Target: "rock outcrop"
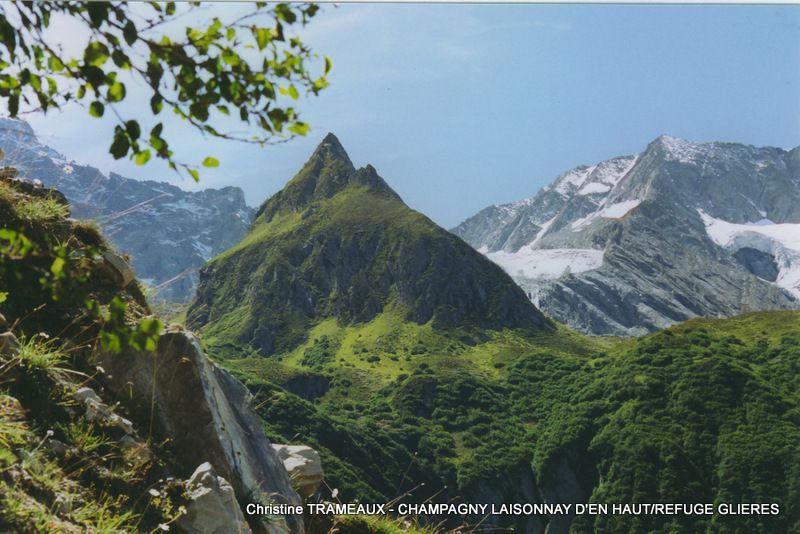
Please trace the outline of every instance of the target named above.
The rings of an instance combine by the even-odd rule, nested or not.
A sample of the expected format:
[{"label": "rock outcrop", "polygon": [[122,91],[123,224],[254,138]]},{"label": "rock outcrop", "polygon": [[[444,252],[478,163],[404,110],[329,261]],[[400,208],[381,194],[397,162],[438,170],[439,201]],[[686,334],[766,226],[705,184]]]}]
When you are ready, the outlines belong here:
[{"label": "rock outcrop", "polygon": [[[128,351],[117,354],[98,354],[98,363],[106,370],[108,386],[118,395],[141,400],[144,412],[151,414],[158,434],[170,440],[182,470],[187,475],[199,465],[208,462],[220,476],[229,482],[240,500],[267,498],[291,504],[301,504],[300,498],[292,487],[283,463],[264,434],[260,422],[251,405],[251,395],[240,382],[208,360],[194,335],[188,332],[172,330],[160,336],[157,352],[152,353]],[[303,530],[302,516],[284,516],[282,523],[264,522],[260,528],[269,533],[291,532],[300,534]]]},{"label": "rock outcrop", "polygon": [[[250,395],[242,384],[210,362],[192,334],[173,329],[160,337],[155,351],[133,350],[146,343],[128,344],[134,323],[153,324],[151,313],[125,257],[113,252],[95,227],[69,218],[62,196],[33,182],[16,180],[14,171],[0,172],[0,215],[5,231],[0,262],[3,313],[10,318],[0,317],[0,369],[5,391],[32,413],[24,417],[47,429],[43,438],[33,437],[38,430],[26,425],[18,427],[20,439],[14,443],[0,439],[0,464],[19,457],[36,466],[21,465],[12,473],[0,468],[0,530],[37,531],[42,527],[28,527],[29,518],[4,514],[7,502],[28,501],[57,530],[67,532],[94,531],[94,521],[102,521],[106,514],[113,514],[120,530],[158,530],[177,521],[184,495],[179,480],[190,476],[199,465],[209,462],[221,479],[196,473],[189,492],[196,498],[195,516],[207,513],[206,493],[216,495],[216,502],[239,504],[267,501],[301,504],[250,403]],[[249,517],[252,530],[271,534],[303,532],[302,516],[273,517]],[[241,511],[232,515],[201,519],[202,528],[213,525],[212,532],[244,531]],[[32,479],[29,469],[42,469],[47,464],[47,489]],[[61,528],[58,520],[82,523]],[[104,347],[124,348],[121,353],[105,352]],[[53,489],[56,479],[65,481],[65,488]],[[71,510],[84,508],[80,517],[70,517]],[[0,405],[0,420],[10,412]],[[113,504],[105,501],[109,494],[114,495]]]},{"label": "rock outcrop", "polygon": [[242,511],[237,501],[235,493],[231,485],[222,477],[218,475],[210,463],[206,462],[196,468],[186,485],[189,502],[186,514],[180,518],[178,525],[189,534],[250,534],[252,531],[244,518]]},{"label": "rock outcrop", "polygon": [[308,497],[314,495],[321,485],[324,478],[324,472],[319,454],[313,449],[307,446],[299,445],[293,445],[273,444],[273,447],[282,461],[291,481],[293,486],[301,496]]}]

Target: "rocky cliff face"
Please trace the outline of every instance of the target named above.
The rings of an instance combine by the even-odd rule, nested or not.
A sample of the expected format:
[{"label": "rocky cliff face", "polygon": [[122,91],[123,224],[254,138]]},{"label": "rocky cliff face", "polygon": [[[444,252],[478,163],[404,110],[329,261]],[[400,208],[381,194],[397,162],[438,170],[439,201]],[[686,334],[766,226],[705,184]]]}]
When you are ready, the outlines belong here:
[{"label": "rocky cliff face", "polygon": [[200,287],[188,315],[189,324],[195,328],[211,325],[217,338],[233,343],[252,346],[265,355],[293,348],[303,341],[310,326],[332,316],[345,323],[368,322],[390,306],[401,306],[408,320],[421,324],[432,321],[436,328],[470,324],[486,328],[523,327],[549,329],[546,319],[503,272],[464,243],[407,206],[371,166],[356,170],[336,138],[329,134],[295,178],[261,206],[250,232],[240,243],[202,268]]},{"label": "rocky cliff face", "polygon": [[582,166],[569,171],[532,198],[507,205],[488,207],[452,230],[505,269],[547,314],[577,329],[593,334],[634,335],[656,330],[696,316],[730,316],[749,310],[792,309],[800,305],[800,147],[790,151],[728,143],[698,143],[662,136],[651,143],[642,154],[611,159],[592,166]]},{"label": "rocky cliff face", "polygon": [[235,186],[189,193],[164,182],[131,180],[113,173],[106,177],[97,169],[66,160],[61,154],[40,142],[29,124],[18,120],[0,119],[0,148],[5,154],[5,163],[18,168],[22,175],[41,180],[46,186],[58,188],[72,204],[73,217],[96,220],[106,235],[119,251],[129,255],[136,272],[143,282],[155,289],[158,297],[175,302],[185,302],[192,297],[197,281],[197,269],[212,257],[237,243],[247,230],[254,211],[245,204],[243,192]]}]

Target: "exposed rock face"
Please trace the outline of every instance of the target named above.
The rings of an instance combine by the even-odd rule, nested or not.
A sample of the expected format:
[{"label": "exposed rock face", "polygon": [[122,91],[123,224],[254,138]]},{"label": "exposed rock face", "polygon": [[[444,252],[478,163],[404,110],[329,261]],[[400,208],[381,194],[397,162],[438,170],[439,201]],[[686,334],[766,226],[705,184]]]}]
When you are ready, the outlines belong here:
[{"label": "exposed rock face", "polygon": [[132,435],[134,431],[132,422],[114,413],[108,405],[102,401],[95,391],[88,387],[82,387],[77,391],[73,397],[77,402],[84,405],[86,412],[86,420],[101,422],[107,425],[116,427],[123,431],[126,435]]},{"label": "exposed rock face", "polygon": [[[266,498],[276,501],[282,499],[289,504],[300,504],[300,498],[292,488],[283,464],[264,434],[260,422],[251,405],[251,395],[241,383],[207,359],[195,337],[190,332],[172,331],[161,336],[155,353],[128,352],[99,355],[100,363],[109,375],[109,386],[119,395],[142,400],[148,414],[151,401],[159,435],[172,440],[182,469],[188,474],[198,465],[208,461],[220,475],[231,484],[240,500]],[[260,525],[265,532],[274,533],[289,531],[299,533],[303,531],[302,516],[285,516],[283,523],[270,522]]]},{"label": "exposed rock face", "polygon": [[319,454],[313,449],[307,446],[299,445],[284,445],[272,444],[273,447],[283,462],[292,483],[300,495],[307,497],[314,495],[321,485],[324,478],[324,472]]},{"label": "exposed rock face", "polygon": [[[519,465],[503,479],[484,480],[466,489],[466,497],[463,502],[486,503],[498,508],[502,505],[510,503],[543,503],[541,495],[536,483],[534,474],[529,465]],[[546,526],[546,520],[539,516],[505,516],[500,515],[493,517],[472,517],[468,519],[472,522],[477,523],[482,521],[481,526],[492,531],[492,527],[502,525],[506,528],[513,525],[513,531],[534,534],[544,534]]]},{"label": "exposed rock face", "polygon": [[216,472],[209,462],[205,462],[198,467],[187,482],[187,491],[190,502],[186,514],[179,521],[179,526],[190,534],[248,534],[252,532],[243,515],[236,498],[233,488],[223,477],[218,476]]},{"label": "exposed rock face", "polygon": [[96,220],[108,238],[118,250],[131,256],[134,269],[143,282],[156,289],[159,297],[172,301],[181,302],[191,299],[197,282],[197,269],[209,259],[238,242],[247,230],[254,211],[245,204],[242,190],[235,187],[188,192],[163,182],[131,180],[115,174],[106,176],[97,169],[66,160],[62,155],[39,141],[29,124],[19,120],[0,119],[0,147],[5,153],[5,163],[20,169],[21,175],[35,177],[49,187],[58,187],[71,203],[74,217]]},{"label": "exposed rock face", "polygon": [[727,143],[695,143],[669,137],[659,137],[640,155],[615,158],[594,166],[572,169],[529,200],[487,208],[452,230],[509,272],[544,312],[576,329],[593,334],[637,335],[665,327],[697,316],[730,316],[746,311],[799,308],[800,304],[800,186],[799,148],[789,151]]},{"label": "exposed rock face", "polygon": [[751,273],[760,278],[771,282],[775,282],[780,274],[780,270],[776,262],[776,258],[771,254],[754,248],[744,247],[735,252],[733,255],[736,260]]},{"label": "exposed rock face", "polygon": [[407,319],[421,324],[431,321],[435,327],[472,326],[487,328],[525,328],[550,329],[549,323],[502,270],[430,220],[407,207],[371,166],[356,170],[336,138],[329,134],[297,175],[281,191],[263,203],[249,233],[241,243],[203,267],[198,294],[188,313],[188,324],[197,330],[206,325],[220,329],[215,336],[228,342],[255,347],[263,356],[291,348],[302,342],[308,329],[320,320],[331,317],[348,324],[370,321],[391,304],[407,309]]}]

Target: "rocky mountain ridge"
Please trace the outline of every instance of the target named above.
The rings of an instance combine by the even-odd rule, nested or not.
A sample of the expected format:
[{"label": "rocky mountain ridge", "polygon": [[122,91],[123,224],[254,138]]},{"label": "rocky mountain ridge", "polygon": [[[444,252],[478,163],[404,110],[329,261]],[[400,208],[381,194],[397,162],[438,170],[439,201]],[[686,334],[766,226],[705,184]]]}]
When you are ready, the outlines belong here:
[{"label": "rocky mountain ridge", "polygon": [[203,267],[196,299],[188,310],[188,324],[198,329],[211,323],[227,342],[255,348],[262,356],[293,349],[304,340],[310,327],[331,316],[344,323],[364,323],[393,307],[402,307],[408,320],[443,328],[470,323],[483,328],[522,327],[548,330],[552,327],[507,275],[490,262],[424,216],[410,209],[370,165],[356,170],[336,137],[329,133],[297,175],[260,207],[249,234],[238,244]]},{"label": "rocky mountain ridge", "polygon": [[38,140],[32,128],[23,121],[2,118],[0,122],[0,147],[5,155],[4,163],[18,168],[23,176],[35,177],[48,187],[57,188],[70,200],[74,217],[96,221],[117,249],[130,256],[137,274],[147,286],[154,289],[156,297],[173,302],[187,302],[192,296],[197,283],[197,270],[209,259],[238,242],[248,229],[254,210],[246,205],[242,189],[235,187],[189,192],[164,182],[128,179],[114,173],[106,176],[97,169],[71,161]]},{"label": "rocky mountain ridge", "polygon": [[664,135],[654,141],[639,155],[619,157],[591,166],[581,166],[565,173],[530,199],[484,209],[452,230],[511,274],[541,309],[556,319],[582,331],[593,334],[634,335],[652,331],[698,316],[731,316],[748,310],[793,309],[800,306],[800,175],[800,149],[760,148],[732,143],[696,143]]}]

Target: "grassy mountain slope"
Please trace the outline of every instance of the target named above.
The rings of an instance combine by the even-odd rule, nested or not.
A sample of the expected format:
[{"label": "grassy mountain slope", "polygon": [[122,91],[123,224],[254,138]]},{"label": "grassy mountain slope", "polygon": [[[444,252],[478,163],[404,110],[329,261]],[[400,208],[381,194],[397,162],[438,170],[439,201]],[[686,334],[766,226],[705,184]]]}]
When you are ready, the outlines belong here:
[{"label": "grassy mountain slope", "polygon": [[90,350],[97,341],[101,323],[89,314],[84,300],[91,299],[106,313],[113,298],[126,304],[126,318],[133,321],[150,313],[136,281],[123,282],[118,271],[102,258],[116,257],[94,227],[68,218],[69,208],[60,193],[13,179],[14,169],[0,169],[0,372],[0,532],[114,532],[151,531],[178,518],[178,506],[185,504],[181,481],[168,476],[174,472],[174,460],[161,444],[150,441],[149,429],[124,406],[109,406],[96,397],[89,403],[85,385],[100,390],[99,377],[103,371],[91,363]]},{"label": "grassy mountain slope", "polygon": [[[313,332],[310,341],[282,359],[244,358],[223,361],[256,392],[267,431],[275,438],[313,444],[323,455],[330,488],[338,488],[343,499],[389,500],[411,490],[414,503],[436,494],[437,500],[486,498],[521,499],[526,484],[533,484],[532,498],[549,502],[650,503],[658,502],[779,503],[779,516],[581,516],[572,523],[572,532],[797,532],[800,527],[800,388],[800,312],[765,312],[724,320],[696,320],[640,339],[623,341],[586,339],[568,331],[524,337],[518,332],[493,333],[485,343],[465,347],[431,330],[403,325],[393,347],[396,354],[381,352],[387,333],[383,317],[367,324],[345,327],[324,324]],[[537,531],[517,518],[490,518],[521,531]]]},{"label": "grassy mountain slope", "polygon": [[411,322],[445,328],[467,324],[490,329],[512,327],[551,329],[549,323],[501,269],[422,215],[408,208],[371,167],[356,170],[334,136],[329,134],[295,178],[261,207],[249,233],[240,244],[211,261],[203,270],[197,296],[188,313],[188,325],[202,330],[209,344],[229,344],[252,348],[263,355],[288,352],[306,340],[307,330],[331,317],[347,325],[368,322],[390,307]]}]

